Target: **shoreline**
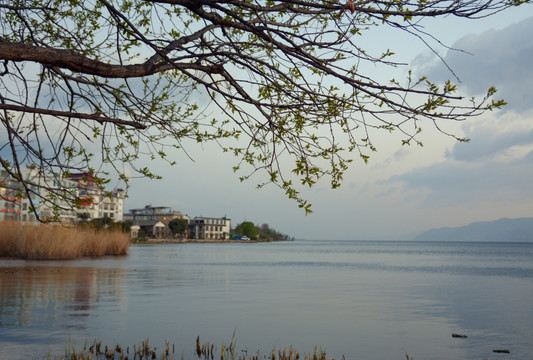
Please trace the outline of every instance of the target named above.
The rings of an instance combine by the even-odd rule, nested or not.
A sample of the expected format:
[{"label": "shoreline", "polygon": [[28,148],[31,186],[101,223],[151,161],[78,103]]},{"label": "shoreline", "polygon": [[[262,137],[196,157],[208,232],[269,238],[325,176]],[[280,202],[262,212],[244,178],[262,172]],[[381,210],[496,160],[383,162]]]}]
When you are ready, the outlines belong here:
[{"label": "shoreline", "polygon": [[275,242],[280,242],[288,240],[267,240],[263,241],[255,240],[250,240],[228,239],[162,239],[150,238],[143,241],[131,241],[131,244],[169,244],[173,243],[177,244],[194,243],[254,243]]}]

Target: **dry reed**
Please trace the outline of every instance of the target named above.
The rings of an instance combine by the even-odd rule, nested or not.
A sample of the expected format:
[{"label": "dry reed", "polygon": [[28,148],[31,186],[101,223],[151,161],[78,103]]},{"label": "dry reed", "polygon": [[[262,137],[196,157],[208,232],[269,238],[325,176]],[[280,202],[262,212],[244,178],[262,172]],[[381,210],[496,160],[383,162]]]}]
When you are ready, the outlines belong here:
[{"label": "dry reed", "polygon": [[26,225],[3,223],[0,226],[0,257],[8,257],[32,260],[48,260],[71,259],[83,257],[93,257],[111,255],[126,255],[129,245],[129,237],[120,231],[97,230],[91,229],[70,228],[59,225]]}]

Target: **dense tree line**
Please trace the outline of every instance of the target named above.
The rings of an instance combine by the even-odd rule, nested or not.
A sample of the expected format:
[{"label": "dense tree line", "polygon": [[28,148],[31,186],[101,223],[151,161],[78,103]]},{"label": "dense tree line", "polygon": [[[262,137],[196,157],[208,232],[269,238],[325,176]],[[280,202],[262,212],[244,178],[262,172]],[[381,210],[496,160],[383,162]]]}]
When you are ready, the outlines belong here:
[{"label": "dense tree line", "polygon": [[254,222],[245,221],[235,227],[234,232],[235,235],[246,236],[252,240],[265,241],[273,241],[294,240],[294,238],[282,233],[275,230],[265,223],[260,226],[254,225]]}]

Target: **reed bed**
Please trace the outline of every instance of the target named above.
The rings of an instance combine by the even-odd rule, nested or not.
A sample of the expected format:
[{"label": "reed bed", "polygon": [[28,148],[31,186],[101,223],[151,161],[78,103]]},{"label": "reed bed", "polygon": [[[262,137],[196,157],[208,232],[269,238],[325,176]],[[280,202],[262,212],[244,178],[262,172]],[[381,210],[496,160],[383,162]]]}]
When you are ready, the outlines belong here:
[{"label": "reed bed", "polygon": [[[236,351],[235,337],[233,337],[229,345],[222,344],[220,350],[212,344],[200,342],[199,336],[196,341],[196,351],[189,352],[189,357],[184,352],[176,354],[176,347],[165,340],[165,346],[159,350],[149,344],[149,339],[131,347],[124,347],[120,345],[112,346],[102,345],[102,343],[94,341],[92,344],[85,344],[83,348],[79,351],[70,345],[66,347],[65,357],[55,358],[61,360],[154,360],[184,360],[188,359],[203,360],[262,360],[266,359],[275,360],[335,360],[327,355],[324,350],[315,348],[312,352],[301,354],[292,347],[278,348],[274,348],[269,354],[262,355],[258,353],[249,354],[247,350]],[[343,355],[342,360],[346,360]]]},{"label": "reed bed", "polygon": [[130,243],[128,235],[118,230],[98,230],[86,228],[71,228],[59,225],[50,225],[46,224],[36,225],[26,225],[2,223],[0,227],[0,257],[6,257],[33,260],[55,260],[74,259],[84,257],[96,257],[110,255],[126,255]]}]

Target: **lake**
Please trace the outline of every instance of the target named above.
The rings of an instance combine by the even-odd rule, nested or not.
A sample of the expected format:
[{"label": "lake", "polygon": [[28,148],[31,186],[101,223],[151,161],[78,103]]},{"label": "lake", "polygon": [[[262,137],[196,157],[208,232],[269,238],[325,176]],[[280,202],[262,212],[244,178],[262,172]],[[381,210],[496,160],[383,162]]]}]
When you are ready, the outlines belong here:
[{"label": "lake", "polygon": [[[63,355],[67,345],[79,348],[96,340],[108,345],[131,346],[149,338],[151,345],[162,349],[166,340],[174,344],[178,358],[193,359],[196,337],[216,345],[229,344],[234,332],[238,351],[268,355],[272,349],[292,345],[302,353],[312,352],[315,345],[336,359],[405,359],[406,352],[415,359],[533,359],[533,243],[488,243],[361,241],[303,241],[262,243],[131,245],[128,256],[68,261],[42,261],[0,260],[0,359],[42,359],[49,355],[53,358]],[[495,354],[493,349],[509,349],[511,354]],[[467,339],[452,338],[451,333],[467,334]]]}]

